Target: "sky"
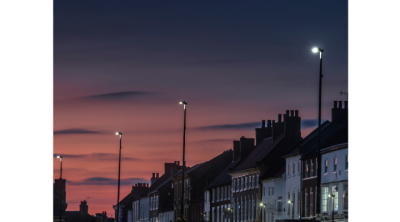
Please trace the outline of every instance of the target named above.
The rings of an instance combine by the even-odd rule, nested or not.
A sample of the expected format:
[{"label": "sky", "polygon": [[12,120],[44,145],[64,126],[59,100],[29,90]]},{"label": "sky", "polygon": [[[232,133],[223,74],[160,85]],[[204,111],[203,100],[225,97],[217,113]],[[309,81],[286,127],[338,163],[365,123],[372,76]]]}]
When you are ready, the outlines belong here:
[{"label": "sky", "polygon": [[[324,48],[323,62],[322,119],[329,120],[334,100],[348,100],[339,93],[348,90],[348,17],[347,1],[234,1],[126,1],[114,2],[99,0],[95,1],[54,1],[54,155],[63,155],[63,178],[67,179],[67,211],[79,210],[80,201],[87,200],[90,214],[107,211],[108,215],[114,215],[112,207],[117,201],[117,189],[119,138],[114,132],[122,132],[121,199],[129,193],[132,185],[138,182],[149,182],[153,172],[163,174],[165,162],[182,161],[183,106],[177,103],[183,100],[187,102],[186,159],[188,167],[206,161],[231,148],[233,142],[242,136],[254,138],[255,134],[254,128],[261,126],[261,120],[275,120],[287,110],[299,110],[299,115],[302,119],[302,133],[303,137],[316,127],[318,114],[318,90],[319,56],[310,52],[313,46]],[[54,157],[53,166],[54,178],[59,178],[60,161]]]}]

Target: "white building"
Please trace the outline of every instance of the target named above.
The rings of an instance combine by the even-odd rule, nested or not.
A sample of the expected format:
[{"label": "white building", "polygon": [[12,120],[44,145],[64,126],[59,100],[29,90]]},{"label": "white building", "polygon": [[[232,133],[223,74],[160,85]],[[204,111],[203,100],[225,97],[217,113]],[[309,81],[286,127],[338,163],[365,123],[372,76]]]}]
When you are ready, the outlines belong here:
[{"label": "white building", "polygon": [[325,148],[321,150],[321,212],[323,217],[330,219],[332,218],[332,212],[334,212],[334,217],[337,218],[336,221],[348,221],[347,217],[348,215],[348,143],[345,143]]},{"label": "white building", "polygon": [[140,222],[149,222],[149,197],[141,197],[139,201],[139,218]]},{"label": "white building", "polygon": [[139,222],[140,220],[140,199],[136,200],[132,203],[132,222]]},{"label": "white building", "polygon": [[287,201],[286,198],[286,174],[283,170],[279,171],[275,177],[271,177],[267,179],[262,180],[262,202],[260,205],[261,215],[261,222],[273,222],[276,220],[285,219],[286,217],[285,211],[287,213],[286,206]]},{"label": "white building", "polygon": [[[301,185],[302,181],[301,166],[302,166],[301,161],[301,157],[298,150],[295,150],[289,154],[285,156],[286,162],[286,190],[285,195],[287,200],[285,204],[287,206],[286,219],[299,219],[301,212]],[[291,203],[288,203],[290,199]]]}]

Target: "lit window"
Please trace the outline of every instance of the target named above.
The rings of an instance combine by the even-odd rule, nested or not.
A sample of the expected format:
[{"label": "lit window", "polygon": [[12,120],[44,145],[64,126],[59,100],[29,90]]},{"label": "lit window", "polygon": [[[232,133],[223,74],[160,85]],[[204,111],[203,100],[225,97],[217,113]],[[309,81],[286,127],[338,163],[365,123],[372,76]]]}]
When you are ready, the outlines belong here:
[{"label": "lit window", "polygon": [[328,189],[330,188],[326,187],[322,187],[322,193],[321,197],[322,201],[321,200],[322,207],[322,211],[325,212],[329,211],[329,207],[328,202],[329,201],[328,196]]},{"label": "lit window", "polygon": [[308,177],[309,173],[308,168],[308,164],[306,164],[306,172],[305,177]]},{"label": "lit window", "polygon": [[348,185],[344,185],[343,188],[343,210],[346,210],[347,212],[348,208]]}]

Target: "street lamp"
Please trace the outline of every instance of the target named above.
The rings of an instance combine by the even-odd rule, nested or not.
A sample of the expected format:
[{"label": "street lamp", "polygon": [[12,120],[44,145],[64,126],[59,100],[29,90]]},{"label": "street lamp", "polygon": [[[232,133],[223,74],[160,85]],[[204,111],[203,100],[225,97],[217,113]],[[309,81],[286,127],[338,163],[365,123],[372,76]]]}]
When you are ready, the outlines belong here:
[{"label": "street lamp", "polygon": [[60,177],[59,182],[60,180],[60,186],[59,191],[60,189],[59,196],[60,202],[59,211],[60,215],[59,216],[59,221],[61,222],[62,207],[61,209],[62,201],[61,202],[62,197],[62,159],[63,157],[59,155],[58,154],[57,158],[60,159]]},{"label": "street lamp", "polygon": [[120,202],[119,204],[120,190],[120,174],[121,158],[122,141],[122,133],[120,132],[116,132],[116,135],[119,135],[120,139],[120,143],[119,156],[119,161],[118,178],[118,193],[117,202],[117,206],[116,221],[119,222],[119,208]]},{"label": "street lamp", "polygon": [[[318,137],[317,164],[318,170],[321,170],[321,157],[320,150],[321,146],[320,141],[321,127],[321,98],[322,80],[322,76],[323,78],[322,71],[322,52],[324,52],[324,49],[315,47],[312,50],[313,53],[318,53],[319,51],[320,57],[320,63],[319,82],[319,94],[318,113]],[[320,199],[321,185],[320,187],[321,181],[321,177],[320,175],[321,173],[317,171],[317,182],[318,186],[317,193],[317,214],[320,214]]]},{"label": "street lamp", "polygon": [[183,140],[183,157],[182,174],[182,182],[181,186],[182,188],[181,197],[181,218],[183,218],[184,210],[184,180],[185,162],[185,140],[186,122],[186,108],[187,104],[184,100],[182,103],[182,101],[178,103],[184,105],[184,123]]},{"label": "street lamp", "polygon": [[[290,204],[292,204],[292,220],[294,220],[294,202],[290,200],[287,202]],[[290,208],[288,210],[290,213]]]},{"label": "street lamp", "polygon": [[[332,222],[334,222],[334,201],[335,195],[333,194],[328,194],[328,197],[332,197]],[[337,191],[338,190],[336,186],[335,191]]]}]

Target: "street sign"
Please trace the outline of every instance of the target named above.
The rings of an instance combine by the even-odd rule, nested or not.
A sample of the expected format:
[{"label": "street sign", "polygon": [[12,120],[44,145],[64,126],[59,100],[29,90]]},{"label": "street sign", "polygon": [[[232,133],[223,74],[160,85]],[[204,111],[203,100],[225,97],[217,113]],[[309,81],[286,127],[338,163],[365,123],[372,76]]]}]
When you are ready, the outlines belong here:
[{"label": "street sign", "polygon": [[321,217],[318,213],[316,216],[316,221],[321,221]]}]

